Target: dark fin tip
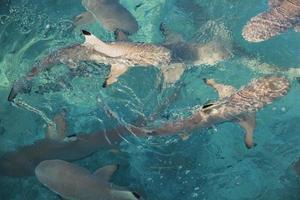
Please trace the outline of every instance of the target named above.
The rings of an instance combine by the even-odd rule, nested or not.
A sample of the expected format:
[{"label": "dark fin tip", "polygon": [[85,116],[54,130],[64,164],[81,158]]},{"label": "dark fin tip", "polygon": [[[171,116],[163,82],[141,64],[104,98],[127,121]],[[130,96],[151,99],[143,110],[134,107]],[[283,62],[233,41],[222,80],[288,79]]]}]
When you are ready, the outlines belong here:
[{"label": "dark fin tip", "polygon": [[72,135],[68,135],[67,138],[77,137],[77,135],[75,134],[70,134]]},{"label": "dark fin tip", "polygon": [[103,88],[106,88],[107,86],[107,82],[105,81],[102,85]]},{"label": "dark fin tip", "polygon": [[82,33],[85,35],[91,35],[91,33],[85,30],[82,30]]},{"label": "dark fin tip", "polygon": [[207,84],[207,78],[203,78],[203,80],[202,78],[203,82]]},{"label": "dark fin tip", "polygon": [[212,106],[215,105],[211,103],[211,104],[202,105],[204,106],[202,108],[204,109]]},{"label": "dark fin tip", "polygon": [[141,197],[141,195],[136,192],[132,192],[133,195],[138,199],[142,198]]},{"label": "dark fin tip", "polygon": [[164,35],[165,35],[166,29],[166,24],[162,22],[159,27],[160,32]]}]

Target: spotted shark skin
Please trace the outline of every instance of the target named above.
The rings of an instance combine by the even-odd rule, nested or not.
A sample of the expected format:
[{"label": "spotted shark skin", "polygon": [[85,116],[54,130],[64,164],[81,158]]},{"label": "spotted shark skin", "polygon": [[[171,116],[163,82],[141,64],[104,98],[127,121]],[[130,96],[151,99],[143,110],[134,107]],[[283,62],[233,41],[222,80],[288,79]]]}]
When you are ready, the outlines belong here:
[{"label": "spotted shark skin", "polygon": [[273,37],[281,34],[293,28],[297,31],[299,27],[300,23],[300,0],[276,0],[274,1],[270,0],[269,2],[270,10],[259,14],[251,19],[246,25],[243,30],[242,34],[245,39],[250,42],[259,42],[267,40]]},{"label": "spotted shark skin", "polygon": [[73,45],[54,52],[44,58],[34,66],[30,72],[26,76],[21,78],[15,82],[9,94],[8,101],[13,101],[18,93],[28,93],[30,92],[33,79],[40,73],[50,69],[58,64],[62,64],[66,65],[71,69],[77,68],[82,61],[94,62],[96,63],[110,65],[110,73],[103,84],[103,88],[116,82],[117,82],[119,76],[125,73],[130,67],[145,66],[143,67],[156,66],[154,67],[167,66],[171,61],[171,54],[170,50],[162,46],[158,45],[142,43],[126,42],[121,41],[115,42],[103,42],[87,31],[82,31],[86,41],[82,44]]},{"label": "spotted shark skin", "polygon": [[253,145],[253,133],[255,126],[255,112],[263,108],[265,105],[270,104],[275,100],[286,95],[289,90],[289,82],[286,78],[280,77],[265,77],[263,78],[255,79],[248,85],[237,91],[235,88],[217,83],[213,79],[205,80],[206,84],[211,86],[218,91],[220,98],[219,100],[211,104],[205,105],[200,108],[196,108],[188,118],[166,122],[154,128],[148,128],[148,135],[168,135],[175,134],[179,132],[187,132],[195,128],[208,128],[221,123],[234,121],[239,123],[246,131],[245,140],[246,146],[250,149]]},{"label": "spotted shark skin", "polygon": [[141,199],[141,196],[135,192],[132,192],[120,187],[115,186],[110,183],[109,184],[109,180],[118,167],[117,165],[108,165],[98,169],[93,173],[91,173],[86,169],[71,163],[65,161],[59,160],[47,160],[42,162],[37,166],[35,170],[35,174],[38,180],[45,186],[52,191],[60,196],[65,199],[80,200],[136,200]]}]

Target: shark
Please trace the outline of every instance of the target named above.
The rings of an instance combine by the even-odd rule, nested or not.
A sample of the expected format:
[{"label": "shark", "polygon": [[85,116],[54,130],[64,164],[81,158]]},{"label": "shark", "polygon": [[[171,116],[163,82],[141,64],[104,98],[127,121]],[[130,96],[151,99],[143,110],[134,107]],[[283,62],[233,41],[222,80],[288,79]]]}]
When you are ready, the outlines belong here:
[{"label": "shark", "polygon": [[295,171],[298,176],[300,176],[300,159],[296,161],[293,165]]},{"label": "shark", "polygon": [[127,135],[134,134],[137,136],[144,136],[144,132],[138,128],[130,125],[126,126],[121,126],[121,125],[106,131],[103,130],[90,133],[82,133],[67,135],[67,126],[65,120],[66,113],[62,112],[54,116],[55,125],[48,125],[45,138],[38,140],[31,144],[20,147],[13,151],[5,152],[0,158],[0,175],[4,176],[19,177],[34,176],[34,170],[39,163],[45,160],[58,159],[68,161],[74,161],[82,159],[91,155],[95,152],[101,150],[101,149],[108,150],[118,149],[119,143],[123,141],[123,137]]},{"label": "shark", "polygon": [[290,29],[294,29],[296,32],[300,32],[300,0],[269,0],[269,5],[270,9],[267,11],[261,13],[254,17],[249,20],[243,29],[242,34],[245,39],[250,42],[259,42],[267,40],[275,36],[282,34]]},{"label": "shark", "polygon": [[268,104],[270,104],[275,100],[287,94],[290,86],[288,79],[277,76],[268,76],[252,80],[248,85],[238,90],[232,86],[221,84],[212,79],[204,79],[205,83],[215,89],[218,93],[220,99],[219,100],[193,109],[192,113],[189,117],[182,119],[165,121],[156,126],[158,127],[152,127],[155,125],[149,125],[144,127],[148,135],[169,135],[181,132],[187,132],[195,128],[209,128],[221,123],[228,122],[235,122],[245,129],[245,144],[247,148],[252,148],[254,144],[253,140],[253,136],[256,125],[256,112]]},{"label": "shark", "polygon": [[82,61],[92,62],[100,64],[105,64],[110,66],[110,70],[109,74],[102,85],[106,87],[118,81],[118,78],[126,72],[129,68],[133,67],[142,66],[147,67],[152,66],[159,67],[162,71],[164,78],[167,83],[175,81],[172,75],[172,70],[176,69],[177,67],[181,69],[183,67],[181,66],[169,66],[171,59],[171,51],[165,47],[159,45],[144,43],[138,43],[121,41],[113,42],[104,42],[89,32],[84,30],[81,30],[85,38],[84,43],[72,45],[58,50],[48,55],[35,64],[31,71],[26,75],[15,81],[8,97],[8,101],[13,101],[18,93],[29,93],[31,89],[33,80],[38,74],[46,70],[49,70],[53,67],[59,64],[63,64],[69,67],[69,69],[76,69]]},{"label": "shark", "polygon": [[123,6],[119,2],[119,0],[82,0],[83,5],[87,11],[79,15],[75,19],[75,25],[78,26],[84,24],[89,23],[96,20],[106,29],[113,32],[118,40],[127,40],[127,36],[135,33],[139,30],[138,24],[134,16]]},{"label": "shark", "polygon": [[109,182],[110,178],[117,169],[117,165],[108,165],[98,169],[93,174],[86,169],[68,162],[60,160],[45,160],[38,165],[35,169],[35,174],[39,182],[55,193],[59,195],[65,199],[76,200],[98,200],[102,199],[109,200],[137,200],[142,198],[138,193],[129,191],[123,188],[114,185]]}]

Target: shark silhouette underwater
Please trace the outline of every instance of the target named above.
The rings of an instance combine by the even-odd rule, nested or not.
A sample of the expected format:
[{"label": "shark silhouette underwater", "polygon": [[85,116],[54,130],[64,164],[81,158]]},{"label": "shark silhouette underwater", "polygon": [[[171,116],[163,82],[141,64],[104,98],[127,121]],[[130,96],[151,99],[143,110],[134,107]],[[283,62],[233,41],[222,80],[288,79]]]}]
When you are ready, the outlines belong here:
[{"label": "shark silhouette underwater", "polygon": [[137,32],[139,27],[137,22],[133,15],[123,6],[122,6],[118,0],[82,0],[83,5],[87,11],[79,15],[75,19],[75,26],[79,26],[83,24],[87,24],[95,21],[96,20],[106,29],[110,31],[114,32],[115,36],[117,40],[127,40],[127,36],[131,35]]},{"label": "shark silhouette underwater", "polygon": [[98,200],[102,199],[109,200],[137,200],[142,198],[138,193],[129,191],[123,188],[114,185],[108,182],[112,175],[117,169],[117,165],[110,165],[102,167],[97,170],[92,174],[86,169],[67,162],[60,160],[47,160],[40,163],[35,169],[35,174],[38,180],[45,186],[52,191],[65,199],[80,200]]},{"label": "shark silhouette underwater", "polygon": [[148,133],[146,134],[155,136],[162,135],[171,135],[180,132],[187,132],[195,128],[208,128],[220,123],[229,122],[236,122],[245,129],[245,144],[247,148],[253,147],[253,135],[256,124],[256,117],[255,113],[266,105],[271,103],[275,100],[287,94],[290,85],[288,80],[286,78],[273,76],[269,76],[253,80],[250,84],[238,90],[231,86],[217,83],[214,79],[204,79],[206,84],[214,88],[218,92],[220,99],[217,101],[194,109],[189,117],[183,119],[171,120],[164,122],[160,122],[159,125],[149,125],[142,128]]},{"label": "shark silhouette underwater", "polygon": [[[44,58],[34,66],[30,72],[25,76],[16,81],[13,86],[9,95],[8,100],[11,101],[16,97],[18,93],[26,93],[30,92],[33,79],[40,73],[53,67],[58,64],[62,64],[67,65],[70,69],[74,69],[78,67],[82,61],[94,62],[95,63],[110,65],[110,72],[102,86],[106,87],[116,82],[120,76],[126,72],[130,67],[141,66],[168,66],[171,61],[171,54],[170,50],[162,46],[158,45],[142,43],[124,42],[119,41],[117,42],[104,42],[88,32],[83,30],[82,32],[85,38],[85,42],[82,44],[73,45],[54,52]],[[169,70],[164,70],[163,73],[166,81],[174,78],[168,74],[170,74]]]},{"label": "shark silhouette underwater", "polygon": [[67,130],[64,116],[61,114],[56,115],[54,119],[56,126],[48,126],[44,139],[37,140],[32,144],[17,148],[16,150],[4,153],[0,158],[0,175],[18,177],[30,176],[34,175],[34,169],[39,163],[45,160],[58,159],[68,161],[75,161],[89,156],[95,152],[102,149],[108,150],[111,149],[117,149],[120,142],[122,142],[124,137],[134,134],[136,136],[144,136],[144,132],[141,130],[132,126],[118,126],[112,129],[93,132],[94,133],[80,133],[67,136]]},{"label": "shark silhouette underwater", "polygon": [[295,31],[300,32],[300,0],[269,0],[269,4],[270,10],[259,14],[251,19],[246,25],[243,30],[242,34],[244,38],[248,41],[253,42],[259,42],[267,40],[273,37],[283,33],[290,29],[294,29]]}]

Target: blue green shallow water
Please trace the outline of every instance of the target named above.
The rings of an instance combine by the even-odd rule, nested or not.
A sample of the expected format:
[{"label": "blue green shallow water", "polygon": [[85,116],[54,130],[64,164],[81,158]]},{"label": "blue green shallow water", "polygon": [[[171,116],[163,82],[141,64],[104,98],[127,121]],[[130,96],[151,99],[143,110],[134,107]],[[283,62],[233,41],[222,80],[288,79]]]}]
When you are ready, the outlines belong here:
[{"label": "blue green shallow water", "polygon": [[[107,151],[100,151],[87,158],[76,163],[92,170],[109,163],[121,163],[120,170],[113,176],[113,182],[140,192],[148,200],[186,200],[190,199],[223,200],[246,200],[251,199],[274,200],[300,200],[300,179],[293,171],[291,166],[300,156],[300,84],[295,80],[291,80],[292,87],[288,95],[257,113],[257,127],[255,133],[255,142],[257,146],[249,151],[243,145],[243,131],[237,124],[226,123],[209,130],[194,130],[192,136],[183,142],[179,137],[137,139],[130,137],[120,145],[121,153],[114,153]],[[161,22],[166,23],[173,31],[180,32],[187,41],[204,42],[216,38],[234,48],[232,58],[213,66],[199,66],[191,68],[182,78],[179,98],[166,109],[165,114],[175,118],[187,114],[186,109],[217,98],[216,93],[201,82],[203,77],[214,78],[225,83],[240,87],[252,79],[262,76],[261,72],[250,70],[243,58],[250,57],[260,61],[250,62],[258,67],[260,62],[267,63],[283,68],[300,67],[300,35],[291,31],[265,42],[254,44],[244,41],[241,35],[242,26],[253,16],[267,8],[267,1],[263,0],[153,0],[149,1],[137,0],[121,0],[120,2],[136,17],[140,27],[139,32],[130,38],[134,41],[141,41],[158,43],[164,40],[158,29]],[[29,144],[43,137],[45,124],[37,115],[12,106],[6,100],[12,83],[31,69],[33,63],[44,55],[58,48],[83,41],[78,30],[74,30],[72,24],[73,17],[84,11],[79,0],[0,0],[0,152],[12,150],[22,145]],[[114,112],[118,113],[119,119],[130,122],[140,116],[150,114],[160,101],[159,94],[159,75],[157,69],[133,68],[121,78],[119,83],[103,91],[101,85],[107,71],[102,67],[86,64],[88,69],[84,76],[72,78],[66,73],[60,73],[66,69],[61,67],[44,74],[35,82],[34,90],[39,92],[20,96],[27,102],[46,113],[50,118],[64,107],[68,112],[68,120],[70,132],[88,132],[100,129],[107,129],[118,124],[107,116],[97,98],[105,101]],[[0,199],[59,199],[56,195],[47,190],[34,178],[16,178],[0,177]],[[112,40],[113,35],[105,30],[98,24],[92,24],[84,27],[105,40]],[[59,91],[43,93],[43,89],[37,85],[52,85],[56,82],[64,82],[64,87]],[[139,9],[134,8],[141,3]]]}]

